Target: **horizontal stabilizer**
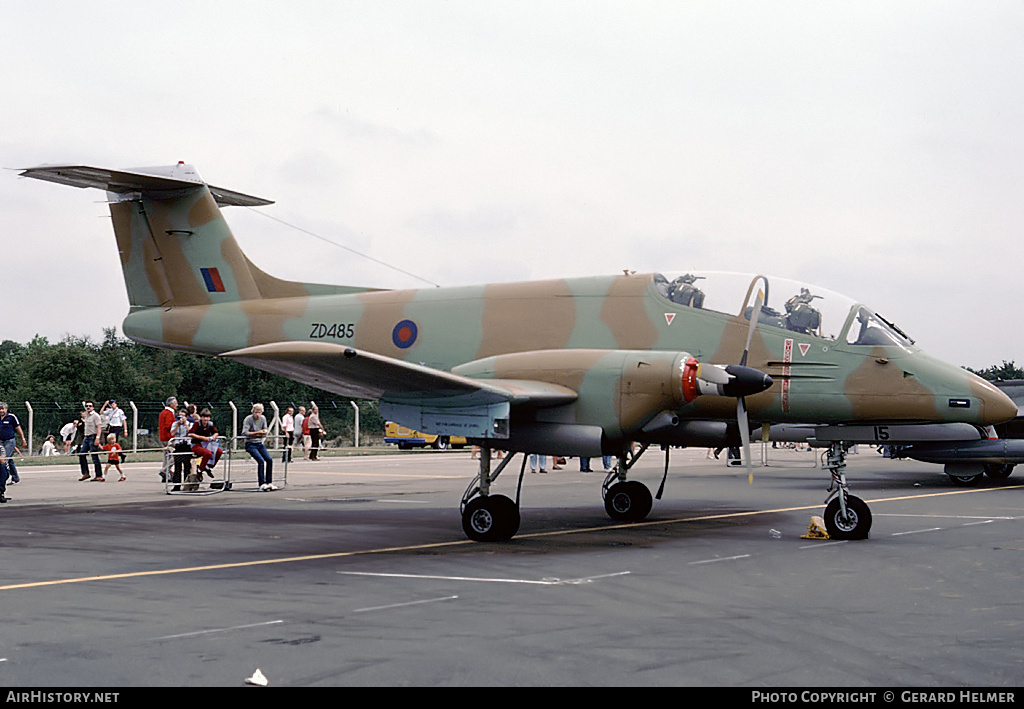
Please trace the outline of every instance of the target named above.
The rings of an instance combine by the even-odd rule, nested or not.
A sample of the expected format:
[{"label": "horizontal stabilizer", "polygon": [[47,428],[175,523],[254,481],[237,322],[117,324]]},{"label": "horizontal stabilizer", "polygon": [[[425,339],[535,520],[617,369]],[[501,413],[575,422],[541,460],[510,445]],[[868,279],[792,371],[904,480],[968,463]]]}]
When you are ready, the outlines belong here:
[{"label": "horizontal stabilizer", "polygon": [[[119,194],[128,194],[136,192],[159,196],[155,193],[194,189],[205,184],[194,167],[180,163],[178,165],[167,167],[137,168],[129,170],[116,170],[86,166],[66,165],[45,165],[24,170],[19,174],[22,176],[80,188],[95,188]],[[219,206],[265,206],[274,202],[267,200],[209,185],[210,191]]]}]

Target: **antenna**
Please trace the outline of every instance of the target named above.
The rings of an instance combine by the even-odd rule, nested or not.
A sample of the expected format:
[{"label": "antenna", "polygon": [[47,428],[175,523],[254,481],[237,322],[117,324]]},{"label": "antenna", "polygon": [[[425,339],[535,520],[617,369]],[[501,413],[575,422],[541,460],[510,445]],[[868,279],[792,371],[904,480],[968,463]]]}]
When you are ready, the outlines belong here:
[{"label": "antenna", "polygon": [[262,216],[294,229],[331,245],[403,274],[437,287],[440,287],[440,285],[420,276],[373,257],[357,251],[351,248],[338,243],[304,228],[290,223],[284,220],[251,207],[247,207],[252,211]]}]

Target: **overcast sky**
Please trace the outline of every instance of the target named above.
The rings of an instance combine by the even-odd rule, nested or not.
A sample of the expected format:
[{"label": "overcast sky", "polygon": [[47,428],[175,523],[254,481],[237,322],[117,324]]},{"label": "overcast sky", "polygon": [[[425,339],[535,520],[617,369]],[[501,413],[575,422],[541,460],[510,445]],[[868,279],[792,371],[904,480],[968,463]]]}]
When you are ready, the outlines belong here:
[{"label": "overcast sky", "polygon": [[[464,1],[74,2],[0,0],[0,164],[7,169],[62,162],[117,168],[192,162],[209,183],[276,201],[269,208],[227,208],[226,217],[250,258],[274,276],[299,280],[401,288],[427,285],[302,232],[290,224],[442,285],[608,274],[622,271],[739,270],[807,280],[868,303],[941,359],[978,368],[1024,358],[1020,232],[1024,217],[1024,4],[1012,2],[736,2]],[[128,305],[103,193],[22,179],[6,169],[0,176],[4,306],[0,338],[28,342],[36,333],[58,342],[65,334],[101,339],[103,327],[120,326]]]}]

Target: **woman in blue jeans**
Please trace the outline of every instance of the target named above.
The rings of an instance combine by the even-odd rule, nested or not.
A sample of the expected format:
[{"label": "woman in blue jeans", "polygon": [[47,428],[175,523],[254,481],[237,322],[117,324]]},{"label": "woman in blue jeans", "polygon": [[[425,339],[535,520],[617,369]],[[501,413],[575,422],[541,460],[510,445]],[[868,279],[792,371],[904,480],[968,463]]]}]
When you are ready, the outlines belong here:
[{"label": "woman in blue jeans", "polygon": [[273,461],[263,442],[265,437],[269,432],[269,428],[262,403],[255,403],[252,409],[252,413],[243,420],[242,433],[246,452],[256,461],[259,487],[260,491],[272,491],[280,489],[272,483],[272,473]]}]

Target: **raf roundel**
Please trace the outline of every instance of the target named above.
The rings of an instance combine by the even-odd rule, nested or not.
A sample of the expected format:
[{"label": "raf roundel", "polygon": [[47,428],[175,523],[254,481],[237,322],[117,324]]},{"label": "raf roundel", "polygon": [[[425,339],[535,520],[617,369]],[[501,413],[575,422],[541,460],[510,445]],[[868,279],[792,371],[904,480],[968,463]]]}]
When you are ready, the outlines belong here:
[{"label": "raf roundel", "polygon": [[410,347],[415,343],[418,333],[417,325],[412,320],[403,320],[396,324],[392,333],[392,339],[395,346],[401,349],[406,349]]}]

